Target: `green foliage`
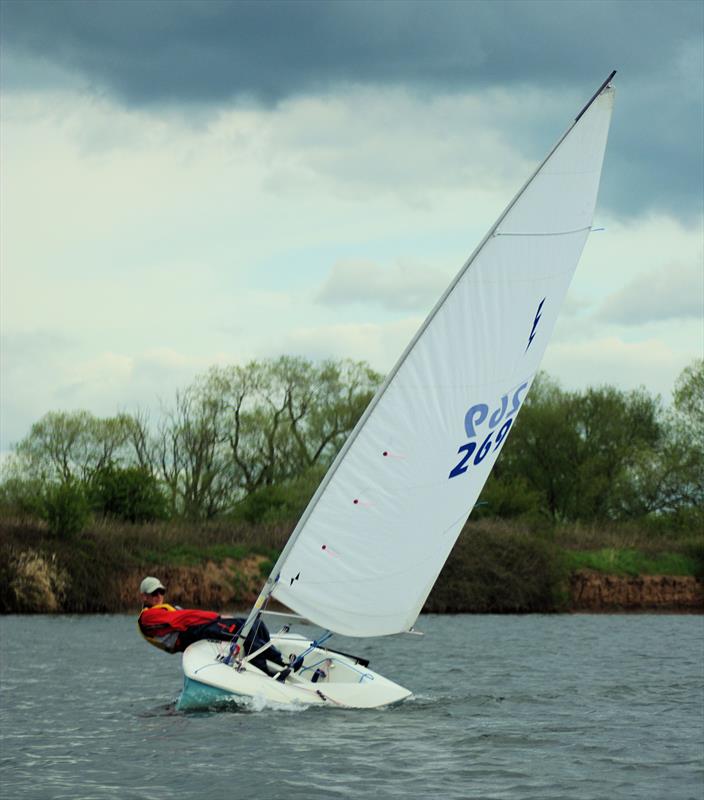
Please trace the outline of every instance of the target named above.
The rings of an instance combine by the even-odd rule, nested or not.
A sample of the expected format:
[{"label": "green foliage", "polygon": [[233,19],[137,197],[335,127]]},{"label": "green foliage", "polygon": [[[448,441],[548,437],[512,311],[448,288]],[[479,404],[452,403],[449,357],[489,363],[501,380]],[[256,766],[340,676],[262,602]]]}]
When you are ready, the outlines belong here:
[{"label": "green foliage", "polygon": [[[154,449],[164,484],[170,488],[173,508],[189,519],[208,519],[230,511],[243,498],[298,478],[310,469],[327,467],[366,406],[381,378],[366,365],[348,361],[315,363],[302,358],[282,357],[276,360],[212,369],[177,396],[176,404],[158,435]],[[273,506],[287,505],[288,500],[270,491]],[[243,518],[261,518],[263,513],[253,511]]]},{"label": "green foliage", "polygon": [[685,539],[698,533],[703,542],[704,520],[704,505],[688,506],[684,505],[667,512],[651,514],[639,520],[639,525],[655,540],[664,538],[673,539]]},{"label": "green foliage", "polygon": [[487,521],[467,525],[456,545],[425,607],[426,612],[459,612],[470,609],[478,613],[505,613],[548,612],[561,609],[566,601],[566,572],[558,550],[548,538],[535,535],[525,528]]},{"label": "green foliage", "polygon": [[[230,585],[224,590],[248,603],[258,581],[268,576],[291,531],[291,525],[253,525],[232,521],[188,523],[176,521],[138,525],[109,519],[88,526],[79,538],[68,540],[49,535],[44,525],[26,521],[0,519],[0,612],[118,612],[136,608],[136,590],[143,574],[156,574],[167,583],[178,580],[179,571],[197,568],[208,560],[220,564],[232,558],[235,563]],[[633,523],[602,525],[569,524],[541,529],[521,521],[482,520],[468,523],[431,594],[425,610],[441,612],[544,612],[564,610],[566,604],[567,576],[570,568],[589,567],[632,574],[632,570],[694,574],[704,578],[704,541],[697,529],[687,529],[678,534],[646,529]],[[256,577],[236,563],[253,556],[264,557]],[[203,580],[197,572],[190,574],[190,585],[196,593]],[[219,608],[209,600],[203,600],[207,607]]]},{"label": "green foliage", "polygon": [[0,485],[0,515],[7,517],[32,518],[40,518],[45,515],[44,494],[44,486],[42,481],[38,479],[23,478],[16,475],[9,475]]},{"label": "green foliage", "polygon": [[[250,526],[246,524],[219,521],[195,524],[172,521],[167,523],[131,524],[108,518],[88,525],[80,537],[69,540],[52,536],[43,524],[28,520],[0,519],[0,613],[34,612],[101,613],[134,610],[138,603],[137,587],[144,574],[156,574],[167,583],[190,569],[196,570],[189,578],[196,592],[201,582],[197,569],[208,560],[220,565],[231,558],[235,563],[254,556],[274,560],[290,533],[290,526]],[[228,568],[235,573],[232,579],[238,601],[245,605],[251,598],[253,565],[244,573],[236,564]],[[223,588],[225,596],[232,597],[233,587]],[[221,608],[206,599],[204,607]],[[226,579],[227,569],[221,575]]]},{"label": "green foliage", "polygon": [[17,445],[14,453],[26,476],[46,482],[68,482],[74,480],[88,481],[95,471],[124,455],[133,423],[132,418],[127,415],[119,415],[113,418],[100,419],[86,411],[49,412],[33,425],[28,436]]},{"label": "green foliage", "polygon": [[[658,400],[647,395],[644,391],[622,392],[610,386],[588,390],[576,400],[577,429],[579,434],[577,491],[572,519],[611,519],[632,515],[632,509],[622,501],[635,489],[632,478],[633,470],[641,461],[643,453],[649,453],[661,447],[663,432],[659,418],[660,412]],[[641,513],[641,509],[636,507],[635,514]]]},{"label": "green foliage", "polygon": [[635,576],[640,575],[697,575],[701,565],[695,556],[681,553],[660,553],[656,555],[650,555],[637,550],[607,548],[596,551],[568,551],[565,555],[566,566],[571,571],[582,569],[592,569],[606,574]]},{"label": "green foliage", "polygon": [[166,499],[162,493],[155,477],[146,468],[136,467],[119,468],[111,463],[94,471],[89,484],[89,492],[94,511],[105,516],[111,516],[134,523],[166,519],[168,515]]},{"label": "green foliage", "polygon": [[290,502],[290,494],[285,484],[275,484],[264,487],[249,494],[234,509],[231,516],[235,519],[240,519],[252,523],[263,521],[271,521],[279,519],[287,519],[295,516],[296,511],[291,509]]},{"label": "green foliage", "polygon": [[526,521],[533,520],[537,521],[545,517],[540,513],[540,509],[545,507],[545,498],[538,490],[531,486],[527,479],[521,476],[514,476],[506,475],[497,467],[490,476],[481,494],[478,502],[472,514],[472,519],[480,519],[490,517],[499,517],[505,519],[519,518]]},{"label": "green foliage", "polygon": [[[583,392],[566,392],[542,373],[537,378],[497,464],[483,500],[493,500],[502,515],[515,516],[530,497],[539,509],[555,521],[580,520],[618,520],[642,517],[656,511],[669,511],[696,502],[697,463],[702,464],[702,454],[682,445],[659,402],[642,390],[623,392],[611,387],[590,388]],[[516,499],[507,503],[504,496],[511,487],[516,487]]]},{"label": "green foliage", "polygon": [[496,476],[508,486],[518,480],[525,481],[531,491],[541,498],[543,511],[553,519],[566,519],[572,515],[576,497],[576,477],[574,467],[580,445],[576,421],[575,398],[561,390],[557,384],[541,372],[537,377],[509,436],[495,469]]},{"label": "green foliage", "polygon": [[70,481],[50,487],[47,491],[44,502],[45,514],[50,533],[56,537],[70,540],[83,531],[90,518],[90,508],[83,485],[75,481]]},{"label": "green foliage", "polygon": [[323,469],[314,467],[307,470],[301,477],[292,480],[264,487],[250,494],[235,507],[231,515],[233,519],[244,520],[251,523],[271,523],[283,521],[295,521],[301,516],[323,476]]},{"label": "green foliage", "polygon": [[674,404],[679,422],[686,434],[697,447],[700,453],[704,453],[704,359],[698,359],[685,369],[677,379],[673,395]]},{"label": "green foliage", "polygon": [[[704,359],[699,359],[684,370],[676,382],[673,394],[674,411],[670,427],[673,455],[664,472],[672,485],[671,493],[674,499],[671,507],[695,506],[701,508],[704,504]],[[673,474],[677,477],[674,481],[669,477]]]},{"label": "green foliage", "polygon": [[[0,485],[0,513],[19,516],[46,515],[44,495],[55,484],[84,482],[96,513],[135,522],[180,517],[194,522],[222,518],[259,523],[298,519],[324,473],[360,417],[382,378],[362,362],[342,361],[317,362],[285,356],[278,359],[212,369],[181,392],[154,431],[144,416],[123,414],[101,420],[87,411],[51,412],[38,421],[18,447]],[[699,360],[686,369],[675,384],[673,408],[666,409],[643,390],[624,392],[608,386],[568,393],[542,373],[537,377],[474,511],[474,518],[498,517],[532,522],[609,521],[640,520],[644,528],[676,527],[694,509],[704,507],[704,362]]]},{"label": "green foliage", "polygon": [[242,545],[233,545],[221,544],[204,547],[200,546],[196,543],[184,543],[161,549],[144,549],[141,554],[141,560],[147,564],[168,564],[172,566],[195,566],[210,560],[218,562],[222,562],[228,559],[240,560],[253,553],[250,549]]},{"label": "green foliage", "polygon": [[259,574],[262,579],[266,580],[272,572],[274,568],[275,564],[275,559],[267,559],[261,562],[259,566]]},{"label": "green foliage", "polygon": [[704,537],[700,535],[691,537],[685,540],[682,544],[682,549],[685,555],[692,559],[695,565],[692,573],[698,578],[704,579]]}]

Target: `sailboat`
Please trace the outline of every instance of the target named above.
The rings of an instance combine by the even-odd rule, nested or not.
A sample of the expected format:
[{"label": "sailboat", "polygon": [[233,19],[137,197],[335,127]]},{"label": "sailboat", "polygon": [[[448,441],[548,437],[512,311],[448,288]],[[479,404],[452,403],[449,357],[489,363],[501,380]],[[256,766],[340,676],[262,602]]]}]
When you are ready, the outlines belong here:
[{"label": "sailboat", "polygon": [[[503,447],[535,377],[584,246],[591,230],[614,100],[612,71],[495,223],[451,283],[390,372],[326,474],[277,561],[241,631],[241,642],[196,641],[183,654],[184,685],[178,708],[205,707],[222,698],[363,708],[392,705],[406,699],[412,692],[371,670],[366,660],[328,648],[330,636],[375,637],[413,631],[414,624]],[[325,632],[314,641],[285,627],[270,639],[292,666],[274,677],[255,667],[240,645],[249,631],[271,613],[265,609],[272,598]]]}]

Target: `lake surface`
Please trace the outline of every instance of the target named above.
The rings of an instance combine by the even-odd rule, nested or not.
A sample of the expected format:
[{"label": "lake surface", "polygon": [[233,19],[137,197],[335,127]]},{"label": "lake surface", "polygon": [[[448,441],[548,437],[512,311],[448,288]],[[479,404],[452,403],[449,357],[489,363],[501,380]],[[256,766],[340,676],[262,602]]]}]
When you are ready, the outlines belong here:
[{"label": "lake surface", "polygon": [[417,625],[425,637],[402,636],[369,641],[334,639],[333,646],[371,658],[371,667],[413,690],[415,697],[392,709],[355,711],[326,708],[239,710],[179,713],[174,708],[181,686],[180,656],[168,656],[142,641],[132,617],[118,616],[5,617],[1,619],[0,706],[0,796],[9,800],[103,800],[109,798],[253,798],[259,800],[334,798],[424,798],[598,799],[637,798],[702,800],[704,796],[704,618],[692,616],[422,616]]}]

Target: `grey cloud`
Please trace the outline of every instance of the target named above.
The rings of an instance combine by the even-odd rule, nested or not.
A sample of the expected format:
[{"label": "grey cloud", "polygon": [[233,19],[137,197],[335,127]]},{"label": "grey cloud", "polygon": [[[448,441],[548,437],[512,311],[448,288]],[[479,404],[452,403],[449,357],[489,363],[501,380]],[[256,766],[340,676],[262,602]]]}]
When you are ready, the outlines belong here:
[{"label": "grey cloud", "polygon": [[607,299],[598,313],[599,318],[609,322],[628,325],[638,325],[656,321],[695,319],[704,319],[704,276],[700,267],[673,264],[668,267],[656,270],[638,277]]},{"label": "grey cloud", "polygon": [[481,85],[546,83],[555,86],[589,85],[615,64],[642,75],[655,75],[678,56],[682,42],[695,41],[703,20],[697,2],[602,2],[587,0],[557,3],[546,0],[498,0],[494,2],[304,2],[150,2],[87,2],[80,0],[3,3],[3,45],[77,70],[133,103],[176,100],[211,101],[243,95],[274,102],[299,91],[314,91],[339,82],[400,83],[447,89]]},{"label": "grey cloud", "polygon": [[[568,2],[500,0],[493,2],[364,2],[278,2],[88,2],[3,2],[2,7],[3,82],[6,89],[61,83],[71,70],[82,82],[134,106],[195,105],[217,106],[234,101],[272,104],[298,94],[326,92],[348,85],[405,86],[421,92],[444,93],[500,86],[518,92],[529,86],[568,93],[576,104],[585,100],[613,66],[620,69],[620,93],[602,199],[604,205],[632,214],[651,208],[666,209],[683,216],[702,212],[702,33],[704,29],[704,4],[687,0],[572,0]],[[521,135],[525,153],[538,158],[568,120],[548,117],[538,108],[533,119],[514,119],[508,124]]]}]

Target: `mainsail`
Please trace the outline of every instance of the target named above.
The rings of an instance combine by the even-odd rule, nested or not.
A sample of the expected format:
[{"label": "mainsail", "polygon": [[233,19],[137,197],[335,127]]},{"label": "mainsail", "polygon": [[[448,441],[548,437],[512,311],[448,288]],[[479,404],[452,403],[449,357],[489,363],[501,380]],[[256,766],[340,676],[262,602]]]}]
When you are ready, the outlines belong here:
[{"label": "mainsail", "polygon": [[569,128],[472,255],[428,317],[370,405],[330,469],[295,530],[260,597],[258,607],[269,595],[324,628],[349,636],[377,636],[411,629],[491,471],[535,376],[592,225],[613,103],[612,74]]}]

